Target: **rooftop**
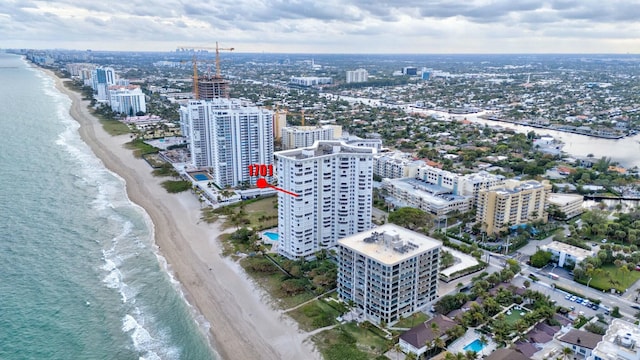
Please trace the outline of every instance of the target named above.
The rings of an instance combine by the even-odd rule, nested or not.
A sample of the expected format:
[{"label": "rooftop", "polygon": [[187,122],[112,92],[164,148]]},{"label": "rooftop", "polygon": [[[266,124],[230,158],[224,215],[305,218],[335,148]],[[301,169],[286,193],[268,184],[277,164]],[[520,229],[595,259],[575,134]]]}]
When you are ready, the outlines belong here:
[{"label": "rooftop", "polygon": [[625,358],[635,358],[640,350],[637,345],[640,343],[640,327],[626,321],[619,319],[614,319],[602,339],[593,351],[593,354],[604,360],[614,360],[620,358],[617,354],[623,354]]},{"label": "rooftop", "polygon": [[589,257],[594,255],[592,251],[581,248],[575,246],[560,242],[556,241],[552,241],[551,243],[542,246],[542,249],[554,250],[559,252],[563,252],[571,255],[576,258],[584,258]]},{"label": "rooftop", "polygon": [[572,329],[569,332],[558,338],[562,342],[568,343],[590,349],[594,349],[601,340],[602,340],[603,336],[589,332]]},{"label": "rooftop", "polygon": [[348,145],[344,141],[330,140],[318,140],[310,147],[287,150],[274,153],[277,158],[287,158],[295,160],[299,160],[336,154],[352,154],[371,155],[376,153],[375,149],[368,147],[360,147]]},{"label": "rooftop", "polygon": [[338,241],[340,245],[371,258],[381,263],[388,265],[392,265],[400,262],[430,250],[441,247],[441,242],[425,235],[406,229],[397,225],[388,223],[373,229],[349,236]]},{"label": "rooftop", "polygon": [[456,326],[457,325],[455,321],[443,315],[436,315],[435,317],[414,327],[400,335],[401,339],[410,344],[417,349],[424,347],[436,337],[431,324],[435,322],[438,326],[438,330],[441,335],[444,335],[446,331]]},{"label": "rooftop", "polygon": [[552,193],[547,196],[548,201],[553,204],[564,206],[575,201],[581,201],[585,198],[581,195],[574,194]]},{"label": "rooftop", "polygon": [[484,359],[487,360],[529,360],[529,358],[521,353],[513,349],[504,348],[500,348],[495,351]]},{"label": "rooftop", "polygon": [[419,197],[433,205],[445,206],[451,202],[463,200],[469,197],[450,194],[451,190],[437,185],[428,183],[411,178],[403,178],[399,179],[385,179],[384,181],[389,183],[405,192],[410,193],[417,197]]}]

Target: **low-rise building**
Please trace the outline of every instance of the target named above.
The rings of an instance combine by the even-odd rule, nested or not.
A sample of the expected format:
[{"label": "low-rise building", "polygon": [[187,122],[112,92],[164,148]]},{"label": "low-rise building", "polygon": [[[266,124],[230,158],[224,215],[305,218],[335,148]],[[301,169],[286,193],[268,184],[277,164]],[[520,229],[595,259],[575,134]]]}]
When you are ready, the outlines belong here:
[{"label": "low-rise building", "polygon": [[574,194],[550,193],[547,197],[547,203],[550,205],[554,205],[565,215],[566,219],[569,219],[579,215],[583,212],[584,197],[582,195]]},{"label": "low-rise building", "polygon": [[640,328],[639,326],[621,319],[614,319],[610,325],[602,339],[592,351],[591,356],[587,357],[587,360],[640,360]]},{"label": "low-rise building", "polygon": [[305,87],[309,87],[318,85],[327,84],[332,84],[332,77],[291,77],[289,82],[291,84]]},{"label": "low-rise building", "polygon": [[558,336],[558,341],[565,347],[571,348],[576,355],[580,355],[585,358],[589,357],[591,354],[593,349],[595,349],[598,343],[602,340],[603,336],[590,332],[572,329],[567,333],[559,337]]},{"label": "low-rise building", "polygon": [[564,267],[568,263],[578,264],[584,260],[588,257],[592,257],[596,255],[595,251],[588,250],[564,243],[556,241],[552,241],[552,242],[546,245],[541,246],[542,250],[549,252],[553,255],[554,259],[557,259],[557,263],[559,267]]},{"label": "low-rise building", "polygon": [[377,324],[384,323],[391,324],[418,311],[437,297],[438,276],[441,242],[425,235],[401,227],[394,224],[386,224],[379,227],[352,235],[338,240],[338,294],[343,301],[352,301],[358,308],[362,309],[367,319]]},{"label": "low-rise building", "polygon": [[321,140],[334,140],[340,138],[342,134],[342,127],[338,125],[325,125],[323,126],[289,126],[281,128],[281,133],[282,149],[285,150],[300,148],[313,146],[316,141]]},{"label": "low-rise building", "polygon": [[417,208],[440,217],[455,211],[463,213],[471,210],[473,199],[471,196],[462,196],[451,194],[449,189],[440,186],[427,183],[411,178],[403,178],[401,179],[383,179],[383,188],[386,189],[389,195],[387,202],[395,207],[412,207]]},{"label": "low-rise building", "polygon": [[393,152],[381,153],[374,156],[374,174],[384,178],[394,179],[398,178],[413,177],[415,176],[419,168],[424,165],[424,161],[414,160],[410,154],[398,151]]},{"label": "low-rise building", "polygon": [[[400,347],[404,353],[413,353],[419,357],[427,351],[431,347],[427,344],[432,344],[435,339],[439,337],[445,341],[449,338],[446,332],[456,326],[457,324],[454,320],[443,315],[438,314],[433,318],[414,327],[400,335],[399,342]],[[434,333],[434,324],[437,324],[438,334]]]}]

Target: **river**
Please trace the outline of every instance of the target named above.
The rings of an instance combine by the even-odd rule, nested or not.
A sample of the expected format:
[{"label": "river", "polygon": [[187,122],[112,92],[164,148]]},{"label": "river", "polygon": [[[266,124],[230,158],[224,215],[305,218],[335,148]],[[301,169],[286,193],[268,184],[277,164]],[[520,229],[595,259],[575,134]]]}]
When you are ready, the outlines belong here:
[{"label": "river", "polygon": [[584,157],[591,153],[596,158],[605,157],[609,157],[623,166],[629,168],[636,166],[640,167],[640,134],[634,136],[617,139],[606,139],[553,130],[536,128],[515,124],[482,119],[478,118],[483,112],[473,114],[457,115],[453,115],[443,112],[427,110],[422,112],[430,114],[441,115],[444,119],[459,120],[466,119],[472,122],[494,126],[498,125],[503,127],[512,129],[520,133],[527,133],[532,130],[537,134],[550,136],[564,143],[563,151],[572,156],[577,157]]}]

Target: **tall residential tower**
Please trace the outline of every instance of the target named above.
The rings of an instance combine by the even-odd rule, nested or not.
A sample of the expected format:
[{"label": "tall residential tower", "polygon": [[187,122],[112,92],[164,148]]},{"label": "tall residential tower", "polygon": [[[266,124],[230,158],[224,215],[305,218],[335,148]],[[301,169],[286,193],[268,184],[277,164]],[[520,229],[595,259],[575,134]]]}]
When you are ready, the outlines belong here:
[{"label": "tall residential tower", "polygon": [[257,178],[249,176],[249,165],[255,164],[268,165],[273,164],[273,115],[271,111],[253,106],[236,99],[216,98],[209,100],[193,100],[180,109],[181,119],[181,128],[189,143],[192,161],[192,165],[199,168],[211,168],[215,184],[221,187],[229,186],[234,187],[244,183],[255,184]]},{"label": "tall residential tower", "polygon": [[370,229],[371,225],[372,199],[373,157],[376,149],[350,146],[340,141],[318,141],[311,147],[276,152],[278,185],[301,196],[295,197],[282,193],[278,194],[278,225],[279,239],[278,252],[287,258],[298,259],[312,255],[319,250],[335,246],[338,239]]}]

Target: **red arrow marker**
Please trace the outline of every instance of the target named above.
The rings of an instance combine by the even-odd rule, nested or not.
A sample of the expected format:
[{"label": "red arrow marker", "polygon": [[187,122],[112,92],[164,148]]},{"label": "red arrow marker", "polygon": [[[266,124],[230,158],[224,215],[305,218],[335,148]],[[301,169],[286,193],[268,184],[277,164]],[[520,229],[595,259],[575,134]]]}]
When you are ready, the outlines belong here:
[{"label": "red arrow marker", "polygon": [[258,178],[256,182],[256,186],[259,188],[272,188],[278,191],[280,191],[293,196],[295,197],[299,197],[300,195],[284,189],[275,186],[268,183],[267,183],[266,179],[262,178]]}]

